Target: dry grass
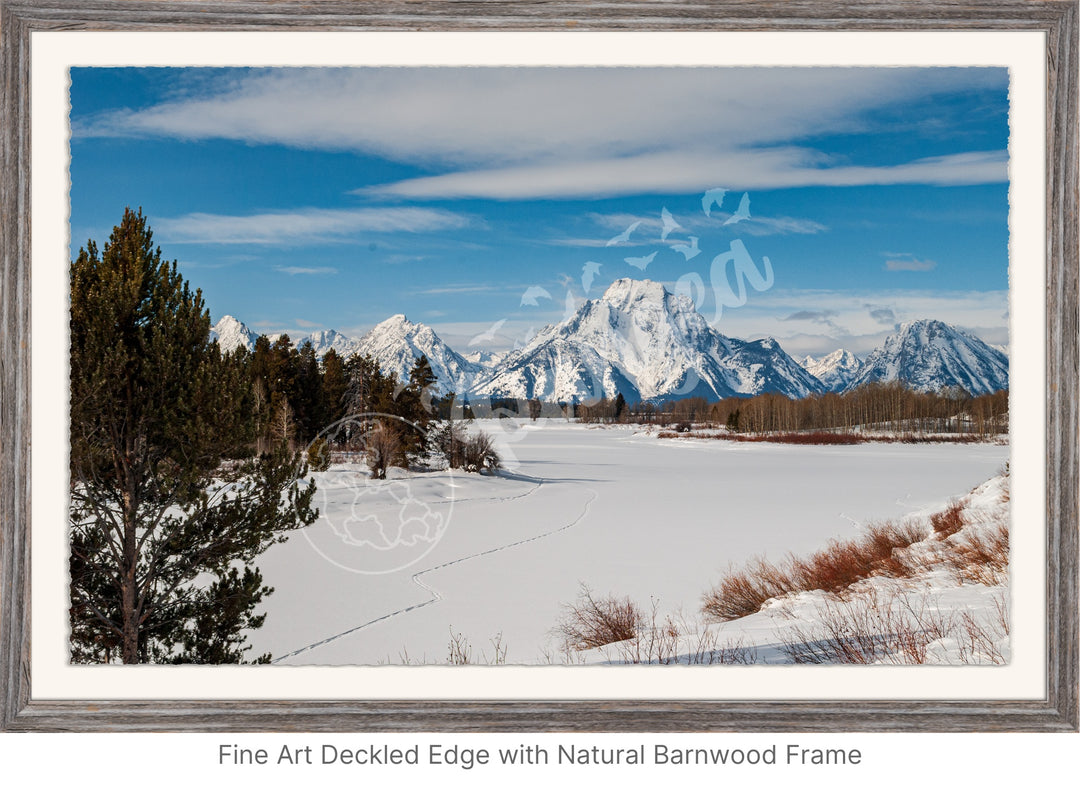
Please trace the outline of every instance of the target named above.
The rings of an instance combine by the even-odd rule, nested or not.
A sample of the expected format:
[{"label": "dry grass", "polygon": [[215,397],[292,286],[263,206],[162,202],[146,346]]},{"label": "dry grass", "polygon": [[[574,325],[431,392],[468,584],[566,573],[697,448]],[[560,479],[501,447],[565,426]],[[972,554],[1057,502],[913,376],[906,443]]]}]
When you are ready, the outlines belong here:
[{"label": "dry grass", "polygon": [[998,585],[1007,582],[1009,570],[1009,531],[1007,525],[1003,523],[981,534],[973,533],[954,539],[946,558],[946,564],[960,583],[971,582],[987,585]]},{"label": "dry grass", "polygon": [[[720,621],[730,620],[759,612],[767,601],[794,592],[821,590],[831,593],[843,593],[854,584],[871,577],[909,578],[942,566],[951,572],[959,583],[998,585],[1007,582],[1009,559],[1009,524],[997,510],[968,510],[963,501],[953,501],[944,510],[929,515],[929,525],[913,520],[871,523],[857,539],[831,541],[827,547],[806,557],[789,556],[781,563],[772,563],[761,557],[752,558],[742,569],[730,569],[717,585],[704,595],[702,609],[709,619]],[[912,550],[908,547],[924,541],[928,548]],[[1002,490],[1002,502],[1008,502],[1008,485]]]},{"label": "dry grass", "polygon": [[742,570],[730,570],[717,587],[708,592],[704,599],[702,610],[709,618],[720,621],[731,620],[759,611],[766,601],[796,590],[794,580],[789,571],[757,556]]},{"label": "dry grass", "polygon": [[[502,665],[506,664],[507,647],[503,641],[501,631],[489,640],[493,648],[492,654],[483,649],[479,654],[474,654],[474,649],[466,636],[462,633],[453,631],[452,626],[449,631],[450,636],[447,647],[447,656],[444,664],[453,666],[476,665]],[[430,661],[426,657],[417,659],[409,655],[408,650],[402,650],[398,658],[398,663],[403,666],[428,666],[439,663]]]},{"label": "dry grass", "polygon": [[930,521],[932,529],[939,538],[944,539],[958,532],[966,524],[963,513],[964,508],[961,503],[954,501],[945,510],[930,515]]},{"label": "dry grass", "polygon": [[791,556],[781,564],[773,564],[760,557],[754,559],[743,569],[729,572],[703,599],[702,611],[711,619],[721,621],[731,620],[758,612],[767,600],[792,592],[819,590],[836,593],[863,579],[873,576],[906,577],[915,572],[917,566],[905,560],[902,550],[923,539],[926,534],[916,522],[890,522],[871,524],[862,536],[850,541],[831,541],[829,546],[805,558]]},{"label": "dry grass", "polygon": [[931,649],[937,641],[951,640],[957,643],[959,664],[1004,664],[1007,660],[1001,644],[1008,637],[1008,609],[1005,601],[996,602],[997,616],[983,621],[968,611],[958,614],[944,613],[928,603],[925,596],[918,598],[902,592],[885,595],[872,589],[847,600],[827,599],[822,602],[819,621],[814,626],[789,628],[782,643],[783,650],[796,664],[922,664],[931,659]]},{"label": "dry grass", "polygon": [[[660,615],[658,601],[654,599],[648,616],[629,598],[619,599],[613,596],[597,598],[584,584],[576,601],[564,607],[564,618],[555,631],[561,638],[560,658],[564,664],[583,663],[581,651],[609,645],[613,660],[633,664],[656,664],[661,665],[684,664],[752,664],[756,662],[756,651],[739,642],[720,644],[718,632],[703,625],[693,626],[680,615]],[[548,654],[548,663],[555,663],[553,655]]]},{"label": "dry grass", "polygon": [[987,442],[987,437],[971,434],[882,434],[814,431],[810,432],[740,433],[732,432],[713,432],[707,433],[683,432],[677,431],[663,431],[658,434],[659,439],[699,439],[722,440],[736,442],[793,444],[800,445],[855,445],[867,443],[899,443],[912,444],[935,443],[968,443]]}]

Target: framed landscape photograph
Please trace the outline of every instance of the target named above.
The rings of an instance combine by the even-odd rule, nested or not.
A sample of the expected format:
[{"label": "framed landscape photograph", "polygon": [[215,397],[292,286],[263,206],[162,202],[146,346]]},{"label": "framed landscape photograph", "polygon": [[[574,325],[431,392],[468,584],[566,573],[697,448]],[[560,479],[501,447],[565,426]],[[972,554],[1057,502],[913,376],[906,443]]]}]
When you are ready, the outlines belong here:
[{"label": "framed landscape photograph", "polygon": [[672,18],[660,2],[581,8],[485,4],[460,17],[433,3],[307,4],[152,3],[101,5],[2,2],[4,94],[2,589],[3,728],[14,730],[279,730],[335,731],[1077,730],[1077,334],[1076,3],[908,3],[846,11],[811,3],[762,20],[754,3],[713,4]]}]

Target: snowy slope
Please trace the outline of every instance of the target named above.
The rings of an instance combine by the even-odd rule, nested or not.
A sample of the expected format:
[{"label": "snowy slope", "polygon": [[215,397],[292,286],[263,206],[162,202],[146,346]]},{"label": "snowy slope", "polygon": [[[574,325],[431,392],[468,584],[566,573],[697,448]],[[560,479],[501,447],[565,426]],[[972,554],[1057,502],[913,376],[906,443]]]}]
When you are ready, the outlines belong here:
[{"label": "snowy slope", "polygon": [[862,369],[848,385],[848,390],[866,383],[899,381],[912,389],[925,392],[936,391],[948,386],[958,386],[975,396],[1009,388],[1009,357],[975,337],[937,320],[920,320],[903,324],[897,333],[887,338],[882,346],[872,352],[867,358]]},{"label": "snowy slope", "polygon": [[546,328],[503,363],[502,368],[474,388],[473,395],[536,398],[552,401],[582,401],[621,393],[629,402],[703,396],[711,399],[773,391],[799,398],[824,389],[819,382],[803,369],[771,339],[748,342],[726,337],[714,330],[696,310],[688,297],[671,295],[660,283],[644,280],[621,279],[614,282],[600,299],[585,301],[570,319]]},{"label": "snowy slope", "polygon": [[801,362],[802,366],[815,377],[823,383],[828,391],[843,391],[858,374],[862,367],[862,363],[856,356],[846,349],[840,349],[819,358],[808,356]]},{"label": "snowy slope", "polygon": [[402,314],[397,314],[381,322],[358,340],[355,352],[372,356],[384,371],[396,373],[399,380],[406,381],[416,358],[425,355],[438,379],[435,389],[435,393],[464,392],[470,388],[474,379],[484,371],[483,367],[467,360],[451,348],[428,326],[410,321]]},{"label": "snowy slope", "polygon": [[229,315],[225,315],[211,328],[211,340],[216,339],[222,352],[230,352],[241,346],[249,350],[253,350],[255,341],[257,335],[252,333],[244,323]]}]

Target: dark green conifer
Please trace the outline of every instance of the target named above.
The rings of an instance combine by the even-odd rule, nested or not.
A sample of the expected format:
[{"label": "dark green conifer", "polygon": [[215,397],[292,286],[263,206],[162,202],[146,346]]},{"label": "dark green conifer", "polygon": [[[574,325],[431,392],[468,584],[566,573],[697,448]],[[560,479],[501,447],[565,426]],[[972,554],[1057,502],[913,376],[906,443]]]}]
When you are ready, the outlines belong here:
[{"label": "dark green conifer", "polygon": [[247,563],[285,535],[285,531],[313,522],[313,485],[303,489],[295,482],[302,469],[300,459],[280,445],[256,458],[245,458],[255,437],[254,392],[242,354],[223,356],[209,338],[210,320],[199,291],[192,292],[174,263],[163,261],[142,213],[128,209],[101,252],[91,240],[71,265],[70,351],[71,355],[70,459],[71,495],[71,636],[73,661],[190,661],[239,662],[244,654],[242,631],[262,623],[251,610],[268,591],[257,571],[239,572],[235,563]]}]

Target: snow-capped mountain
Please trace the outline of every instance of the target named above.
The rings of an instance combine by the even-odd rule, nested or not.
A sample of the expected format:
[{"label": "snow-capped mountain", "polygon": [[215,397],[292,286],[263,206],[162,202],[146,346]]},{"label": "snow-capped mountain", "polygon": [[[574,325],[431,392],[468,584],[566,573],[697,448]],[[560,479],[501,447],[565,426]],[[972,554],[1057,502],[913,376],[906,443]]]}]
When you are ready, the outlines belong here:
[{"label": "snow-capped mountain", "polygon": [[[322,359],[331,348],[338,356],[344,359],[355,353],[360,345],[360,340],[330,329],[314,332],[308,336],[295,340],[295,346],[299,347],[303,343],[310,342],[317,358]],[[271,342],[275,341],[278,336],[269,336]]]},{"label": "snow-capped mountain", "polygon": [[546,327],[522,348],[509,356],[493,374],[479,382],[471,393],[476,396],[535,398],[552,401],[580,401],[622,394],[627,401],[674,399],[700,395],[711,399],[776,391],[796,398],[825,390],[822,384],[783,351],[773,338],[749,342],[726,337],[713,329],[695,309],[691,298],[669,294],[660,283],[644,280],[620,279],[613,283],[600,299],[585,301],[573,316],[561,323]]},{"label": "snow-capped mountain", "polygon": [[468,391],[477,377],[486,370],[482,367],[467,360],[451,348],[429,326],[409,321],[403,314],[397,314],[378,324],[358,340],[355,352],[372,356],[377,361],[384,372],[395,372],[401,381],[408,381],[409,372],[418,357],[425,354],[438,380],[433,390],[442,395],[452,390],[460,394]]},{"label": "snow-capped mountain", "polygon": [[849,390],[865,383],[899,381],[918,392],[938,391],[947,386],[959,386],[971,394],[979,395],[1009,388],[1009,363],[1007,355],[990,346],[978,338],[940,321],[924,319],[903,324],[897,333],[887,338],[882,346],[872,352],[866,359],[862,369],[848,385]]},{"label": "snow-capped mountain", "polygon": [[[619,279],[600,298],[583,302],[572,316],[558,324],[547,326],[510,353],[475,352],[466,356],[454,351],[428,326],[395,314],[356,339],[329,329],[306,336],[321,359],[332,347],[344,360],[357,353],[371,355],[385,372],[393,372],[404,382],[418,357],[425,355],[438,379],[434,393],[456,392],[472,398],[499,397],[570,402],[622,395],[628,402],[659,401],[699,396],[712,400],[770,392],[798,398],[824,392],[849,390],[870,382],[899,381],[918,391],[934,391],[957,385],[976,395],[1008,388],[1008,356],[971,335],[939,321],[925,320],[907,323],[862,362],[847,350],[838,350],[820,358],[806,357],[800,365],[771,338],[747,341],[724,336],[709,325],[687,297],[673,295],[656,281]],[[252,350],[256,337],[241,321],[225,315],[212,330],[225,352],[242,345]]]},{"label": "snow-capped mountain", "polygon": [[508,351],[498,352],[481,350],[477,350],[472,352],[466,353],[461,356],[473,365],[490,369],[495,367],[508,357]]},{"label": "snow-capped mountain", "polygon": [[823,383],[828,391],[837,392],[844,390],[858,374],[863,364],[856,356],[846,349],[840,349],[819,358],[807,356],[800,364],[811,374]]},{"label": "snow-capped mountain", "polygon": [[253,349],[257,334],[253,334],[244,323],[229,315],[225,315],[211,328],[211,340],[216,339],[222,352],[225,353],[230,352],[242,346],[249,350]]}]

